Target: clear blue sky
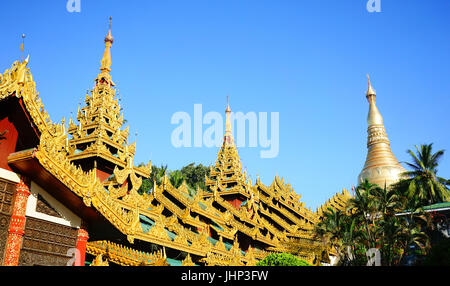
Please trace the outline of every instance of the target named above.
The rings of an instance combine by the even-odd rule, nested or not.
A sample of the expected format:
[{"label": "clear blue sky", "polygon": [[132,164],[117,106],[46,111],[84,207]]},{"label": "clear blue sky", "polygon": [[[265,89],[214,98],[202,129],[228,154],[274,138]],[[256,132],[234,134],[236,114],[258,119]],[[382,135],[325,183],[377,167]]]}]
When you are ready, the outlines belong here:
[{"label": "clear blue sky", "polygon": [[[216,159],[218,148],[174,148],[171,143],[171,134],[175,127],[169,122],[174,112],[183,111],[193,114],[193,104],[203,103],[203,112],[214,111],[223,112],[228,93],[233,111],[280,112],[280,153],[275,159],[260,159],[260,148],[241,148],[239,152],[244,166],[253,180],[259,175],[264,184],[270,184],[276,174],[289,181],[305,203],[314,210],[336,192],[354,185],[366,158],[366,121],[368,106],[365,96],[368,72],[377,93],[377,103],[384,120],[393,151],[400,162],[409,160],[406,150],[417,144],[434,142],[434,149],[450,149],[449,124],[450,78],[450,1],[381,0],[382,13],[368,13],[365,0],[350,0],[266,1],[262,0],[128,1],[81,0],[81,13],[68,13],[65,0],[49,1],[2,1],[0,5],[0,22],[2,29],[0,49],[0,71],[6,70],[20,55],[21,34],[26,33],[25,53],[30,55],[30,66],[43,102],[53,122],[76,113],[78,103],[93,86],[93,81],[99,71],[109,16],[113,17],[112,75],[121,94],[125,117],[130,125],[130,142],[134,141],[134,132],[138,132],[136,163],[151,159],[154,165],[168,164],[170,169],[177,169],[191,162],[210,164]],[[450,178],[450,150],[448,150],[441,163],[438,175]]]}]

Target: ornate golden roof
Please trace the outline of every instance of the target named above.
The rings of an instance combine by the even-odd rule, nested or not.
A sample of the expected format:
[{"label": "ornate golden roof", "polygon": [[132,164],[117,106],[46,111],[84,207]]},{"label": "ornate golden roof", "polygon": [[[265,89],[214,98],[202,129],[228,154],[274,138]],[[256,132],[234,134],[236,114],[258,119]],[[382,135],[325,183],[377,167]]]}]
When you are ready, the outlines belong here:
[{"label": "ornate golden roof", "polygon": [[[26,108],[41,134],[39,145],[33,151],[33,157],[53,176],[82,200],[85,206],[94,208],[133,244],[136,239],[190,254],[183,263],[190,266],[194,256],[209,265],[254,265],[257,259],[261,259],[271,251],[287,251],[289,242],[302,247],[298,255],[310,259],[311,253],[319,253],[321,249],[312,236],[313,227],[317,220],[317,215],[306,208],[291,186],[277,176],[269,187],[257,180],[253,186],[242,166],[231,132],[229,103],[226,110],[227,118],[223,145],[218,154],[218,158],[205,184],[212,190],[206,194],[199,191],[195,197],[189,197],[185,184],[176,189],[165,176],[162,186],[155,185],[152,194],[139,195],[137,191],[142,182],[142,176],[150,174],[150,165],[140,168],[132,166],[136,143],[127,144],[128,129],[121,130],[123,121],[108,64],[103,64],[109,60],[112,40],[107,40],[100,73],[97,77],[95,86],[86,97],[86,106],[80,109],[77,114],[78,126],[70,120],[68,133],[64,126],[64,121],[60,124],[51,122],[39,98],[26,61],[22,63],[17,62],[0,77],[0,100],[13,95],[23,98]],[[97,256],[96,263],[103,264],[110,262],[123,265],[134,265],[149,255],[106,242],[88,244],[88,252]],[[99,182],[95,168],[84,171],[76,161],[93,157],[102,158],[114,165],[114,184]],[[237,240],[238,234],[247,236],[259,245],[266,245],[265,250],[250,247],[244,255]],[[221,197],[226,194],[241,194],[246,200],[238,209]],[[215,244],[205,231],[209,226],[217,239]],[[224,245],[232,241],[234,245],[228,249]],[[151,226],[145,224],[145,220],[153,222]],[[126,180],[130,183],[127,187],[123,187]],[[67,133],[73,136],[69,141]]]},{"label": "ornate golden roof", "polygon": [[368,124],[368,137],[367,144],[368,152],[364,166],[358,177],[358,184],[362,183],[366,178],[372,183],[378,184],[380,187],[389,186],[400,179],[400,174],[406,171],[397,160],[391,150],[390,146],[390,142],[387,136],[383,122],[383,119],[376,105],[376,93],[371,84],[369,77],[368,78],[368,90],[366,94],[366,97],[369,103],[369,111],[367,120]]},{"label": "ornate golden roof", "polygon": [[[100,73],[95,80],[95,84],[92,90],[86,96],[85,101],[86,107],[78,108],[77,117],[78,125],[75,124],[70,117],[68,133],[73,137],[69,140],[69,159],[76,162],[80,162],[80,160],[91,158],[95,159],[100,158],[109,162],[114,166],[114,172],[117,180],[119,172],[130,176],[149,177],[151,170],[151,164],[141,167],[134,167],[133,162],[136,146],[136,142],[128,144],[129,127],[122,130],[123,120],[123,116],[112,78],[109,73],[111,70],[111,55],[110,50],[113,40],[111,33],[111,24],[105,42],[105,51],[101,62]],[[141,184],[137,184],[133,187],[138,189]],[[124,180],[120,180],[119,184],[122,184]],[[123,174],[120,178],[127,177]],[[136,177],[133,181],[138,182]]]},{"label": "ornate golden roof", "polygon": [[246,171],[242,171],[242,166],[234,140],[232,135],[230,114],[231,110],[227,102],[225,130],[224,140],[222,146],[218,153],[218,157],[215,163],[215,165],[210,167],[210,175],[205,177],[205,184],[209,191],[204,193],[204,197],[216,196],[218,194],[224,195],[227,194],[240,194],[245,197],[249,198],[250,196],[251,182],[247,178]]},{"label": "ornate golden roof", "polygon": [[346,205],[348,200],[352,197],[348,191],[349,190],[343,189],[341,193],[337,193],[321,206],[317,209],[316,213],[319,218],[323,217],[324,212],[328,212],[328,208],[331,208],[335,210],[344,211],[346,210]]},{"label": "ornate golden roof", "polygon": [[[94,266],[108,266],[107,262],[109,261],[122,266],[161,266],[167,264],[165,254],[160,250],[153,253],[149,253],[140,251],[118,244],[108,241],[95,241],[91,242],[88,242],[86,248],[86,252],[96,257],[91,265]],[[104,262],[102,258],[107,258]]]}]

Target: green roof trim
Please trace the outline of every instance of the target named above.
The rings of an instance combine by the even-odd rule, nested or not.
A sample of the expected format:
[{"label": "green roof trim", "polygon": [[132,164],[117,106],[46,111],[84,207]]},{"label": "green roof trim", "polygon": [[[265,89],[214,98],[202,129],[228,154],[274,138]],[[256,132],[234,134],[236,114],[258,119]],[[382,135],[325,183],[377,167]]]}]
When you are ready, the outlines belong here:
[{"label": "green roof trim", "polygon": [[217,240],[213,238],[208,236],[207,239],[209,241],[215,246],[218,241],[219,240]]},{"label": "green roof trim", "polygon": [[450,208],[450,202],[441,202],[443,203],[438,203],[423,207],[424,210],[436,210],[444,208]]},{"label": "green roof trim", "polygon": [[203,209],[201,210],[205,210],[207,207],[207,206],[200,202],[198,202],[198,205]]},{"label": "green roof trim", "polygon": [[144,233],[147,233],[155,224],[155,222],[149,218],[143,215],[139,215],[141,226]]},{"label": "green roof trim", "polygon": [[232,247],[232,244],[228,243],[229,242],[224,242],[225,247],[228,252]]},{"label": "green roof trim", "polygon": [[224,228],[219,225],[213,220],[212,221],[212,226],[220,230],[220,231],[224,231]]},{"label": "green roof trim", "polygon": [[166,258],[166,260],[169,264],[171,266],[182,266],[182,261],[174,259],[168,258]]},{"label": "green roof trim", "polygon": [[[438,203],[426,206],[423,206],[422,209],[429,212],[432,211],[439,211],[443,210],[450,209],[450,202],[441,202],[443,203]],[[396,214],[399,215],[403,215],[411,213],[411,210],[405,210],[404,212]]]},{"label": "green roof trim", "polygon": [[165,230],[171,239],[174,240],[177,235],[174,233],[166,229]]}]

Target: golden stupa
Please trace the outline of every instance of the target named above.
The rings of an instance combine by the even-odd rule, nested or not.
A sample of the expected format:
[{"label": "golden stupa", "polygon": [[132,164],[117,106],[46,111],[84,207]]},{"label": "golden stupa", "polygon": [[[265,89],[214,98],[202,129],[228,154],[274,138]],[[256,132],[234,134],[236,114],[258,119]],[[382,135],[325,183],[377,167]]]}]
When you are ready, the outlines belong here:
[{"label": "golden stupa", "polygon": [[376,105],[376,91],[372,88],[369,76],[368,77],[368,90],[366,94],[366,97],[369,103],[368,126],[368,136],[367,145],[368,151],[365,163],[363,169],[358,177],[358,184],[362,183],[366,178],[371,183],[377,184],[381,187],[387,186],[388,187],[399,180],[402,173],[406,171],[400,164],[392,152],[390,146],[390,142],[387,136],[383,123],[383,119]]}]

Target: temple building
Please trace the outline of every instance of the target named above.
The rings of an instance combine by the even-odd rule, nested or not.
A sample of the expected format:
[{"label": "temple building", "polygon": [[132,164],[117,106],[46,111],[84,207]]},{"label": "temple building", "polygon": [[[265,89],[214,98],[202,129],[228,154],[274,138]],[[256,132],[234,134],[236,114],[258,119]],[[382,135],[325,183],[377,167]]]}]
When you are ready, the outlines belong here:
[{"label": "temple building", "polygon": [[371,183],[377,184],[381,187],[388,187],[399,180],[401,178],[401,174],[406,171],[400,164],[392,152],[390,146],[390,142],[387,136],[383,122],[383,119],[376,105],[376,93],[371,84],[369,76],[368,79],[368,89],[366,93],[366,97],[369,103],[369,111],[367,119],[368,126],[367,133],[368,133],[367,144],[368,152],[364,166],[358,177],[358,185],[366,179]]},{"label": "temple building", "polygon": [[14,62],[11,68],[0,75],[0,265],[125,265],[129,266],[174,265],[254,265],[269,254],[276,252],[289,252],[313,264],[328,263],[333,255],[332,249],[314,237],[313,229],[327,207],[342,209],[350,195],[345,191],[336,195],[316,212],[307,209],[291,186],[277,176],[270,186],[263,185],[259,179],[253,184],[244,171],[233,139],[230,121],[231,108],[227,103],[224,141],[216,160],[205,180],[206,190],[198,188],[195,194],[190,193],[185,183],[176,189],[166,176],[160,185],[155,183],[152,192],[142,195],[138,193],[142,180],[150,177],[151,163],[137,167],[133,163],[137,142],[128,143],[128,128],[123,128],[123,118],[111,74],[111,48],[114,41],[110,26],[105,42],[105,48],[98,75],[95,79],[93,88],[86,94],[84,107],[79,107],[75,122],[71,117],[68,122],[55,123],[51,121],[38,95],[32,74],[27,66],[29,59]]}]

